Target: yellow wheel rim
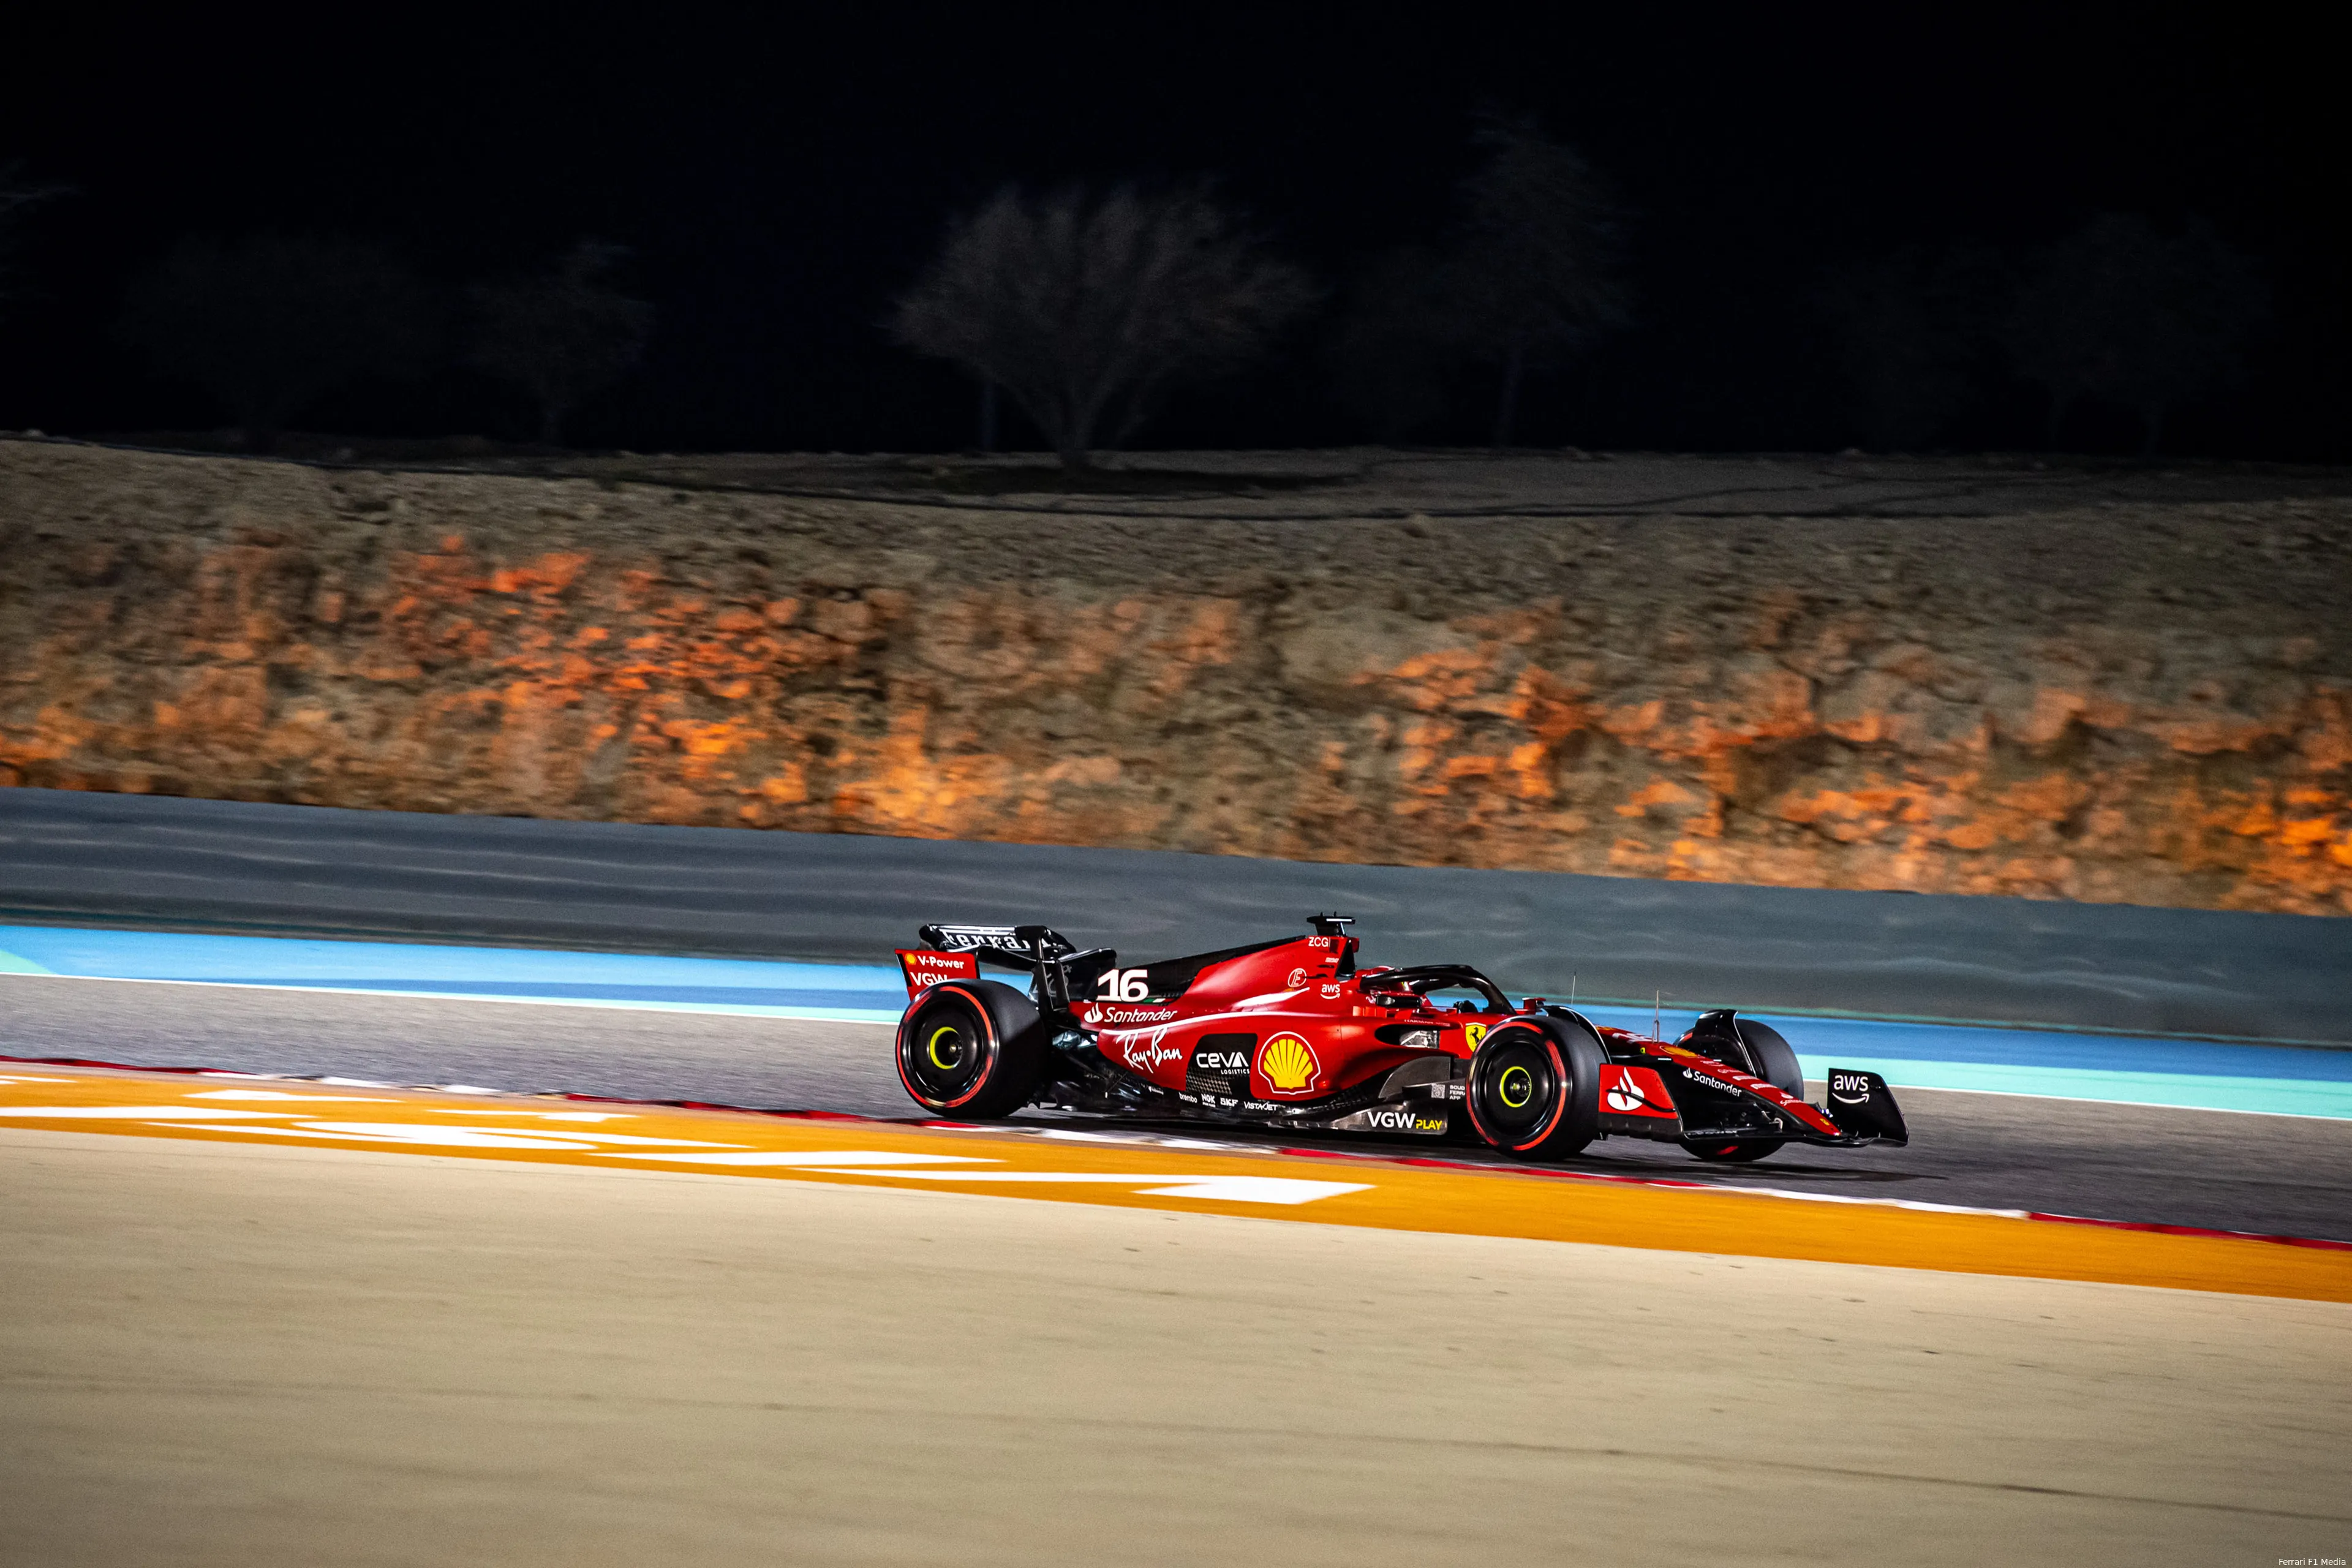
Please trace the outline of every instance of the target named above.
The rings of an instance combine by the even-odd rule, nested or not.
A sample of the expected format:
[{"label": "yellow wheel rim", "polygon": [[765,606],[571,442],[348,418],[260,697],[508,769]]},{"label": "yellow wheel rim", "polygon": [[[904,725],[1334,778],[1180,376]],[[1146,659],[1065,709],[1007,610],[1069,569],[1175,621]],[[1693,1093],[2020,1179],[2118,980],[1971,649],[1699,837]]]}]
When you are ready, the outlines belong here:
[{"label": "yellow wheel rim", "polygon": [[1531,1073],[1526,1068],[1514,1065],[1504,1071],[1497,1083],[1497,1093],[1505,1107],[1515,1110],[1525,1108],[1532,1100],[1533,1081]]},{"label": "yellow wheel rim", "polygon": [[[926,1045],[926,1053],[931,1064],[941,1072],[952,1072],[960,1064],[962,1053],[960,1032],[953,1025],[940,1026],[930,1034]],[[947,1054],[943,1055],[943,1045]]]}]

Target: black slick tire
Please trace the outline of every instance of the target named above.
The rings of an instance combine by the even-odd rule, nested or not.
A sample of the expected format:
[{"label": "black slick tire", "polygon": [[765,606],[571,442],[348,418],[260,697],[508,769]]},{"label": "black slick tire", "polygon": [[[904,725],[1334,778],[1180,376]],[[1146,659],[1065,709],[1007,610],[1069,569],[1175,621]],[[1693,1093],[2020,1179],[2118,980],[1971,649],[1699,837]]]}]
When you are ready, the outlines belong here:
[{"label": "black slick tire", "polygon": [[[1784,1037],[1769,1026],[1744,1017],[1735,1023],[1739,1037],[1752,1057],[1757,1074],[1792,1097],[1802,1100],[1804,1091],[1801,1069],[1797,1056]],[[1785,1146],[1785,1140],[1769,1139],[1696,1142],[1685,1141],[1682,1146],[1697,1160],[1717,1163],[1745,1163],[1763,1159]]]},{"label": "black slick tire", "polygon": [[1793,1098],[1803,1100],[1805,1087],[1798,1057],[1784,1037],[1769,1026],[1747,1018],[1739,1018],[1735,1026],[1755,1058],[1762,1078]]},{"label": "black slick tire", "polygon": [[1472,1058],[1464,1107],[1472,1128],[1486,1146],[1510,1157],[1534,1161],[1558,1160],[1580,1152],[1599,1135],[1599,1082],[1607,1058],[1600,1041],[1576,1021],[1517,1019],[1495,1027]]},{"label": "black slick tire", "polygon": [[1768,1139],[1703,1142],[1685,1141],[1683,1147],[1695,1157],[1707,1163],[1752,1163],[1777,1152],[1785,1145],[1785,1140]]},{"label": "black slick tire", "polygon": [[894,1050],[900,1081],[912,1099],[936,1115],[988,1121],[1007,1115],[1028,1102],[1043,1069],[1045,1047],[1038,1011],[1029,1000],[1008,986],[990,981],[958,981],[931,987],[901,1020]]}]

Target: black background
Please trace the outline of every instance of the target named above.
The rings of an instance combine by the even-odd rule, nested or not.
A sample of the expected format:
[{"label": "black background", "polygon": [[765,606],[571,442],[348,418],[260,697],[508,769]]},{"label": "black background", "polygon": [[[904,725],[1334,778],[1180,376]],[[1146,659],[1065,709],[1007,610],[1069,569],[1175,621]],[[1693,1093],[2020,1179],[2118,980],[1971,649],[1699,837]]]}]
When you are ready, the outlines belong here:
[{"label": "black background", "polygon": [[[2033,247],[2102,209],[2207,219],[2270,274],[2277,320],[2241,388],[2178,414],[2166,437],[2173,451],[2310,460],[2352,457],[2352,378],[2347,378],[2345,115],[2336,44],[2284,11],[2161,5],[2105,7],[1659,6],[1404,9],[779,7],[754,10],[249,12],[85,6],[51,14],[18,41],[0,114],[0,153],[72,190],[27,226],[19,298],[0,332],[0,425],[87,432],[207,425],[221,417],[191,390],[154,382],[110,334],[125,283],[187,232],[320,231],[377,239],[446,286],[536,265],[583,235],[634,247],[634,285],[663,312],[646,364],[581,416],[578,440],[652,448],[939,449],[972,438],[970,384],[888,343],[877,324],[957,211],[1005,182],[1213,177],[1274,243],[1334,288],[1381,247],[1444,233],[1480,108],[1531,112],[1610,174],[1634,213],[1636,328],[1530,390],[1526,441],[1684,449],[1841,447],[1849,439],[1809,298],[1828,267],[1908,244]],[[1287,446],[1368,438],[1330,395],[1310,325],[1246,378],[1183,401],[1146,434],[1151,445]],[[517,433],[522,412],[495,385],[457,370],[414,387],[357,388],[310,412],[306,426],[383,434]],[[2041,405],[2023,386],[1992,389],[1946,439],[1975,447],[2037,444]],[[2129,451],[2135,430],[2121,414],[2069,429],[2074,445]],[[1473,390],[1439,439],[1477,440],[1486,416]]]}]

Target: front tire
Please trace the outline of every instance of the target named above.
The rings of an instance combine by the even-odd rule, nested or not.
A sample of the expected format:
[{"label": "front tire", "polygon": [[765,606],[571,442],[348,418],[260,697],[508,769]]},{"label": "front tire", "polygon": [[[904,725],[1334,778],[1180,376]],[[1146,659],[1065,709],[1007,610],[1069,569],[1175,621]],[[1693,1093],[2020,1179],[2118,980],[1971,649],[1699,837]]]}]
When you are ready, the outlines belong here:
[{"label": "front tire", "polygon": [[1769,1026],[1748,1018],[1739,1018],[1735,1026],[1753,1054],[1760,1069],[1759,1075],[1794,1099],[1804,1099],[1804,1080],[1798,1056],[1784,1037]]},{"label": "front tire", "polygon": [[1570,1025],[1517,1020],[1496,1028],[1472,1058],[1465,1104],[1473,1129],[1488,1147],[1517,1158],[1547,1161],[1578,1153],[1599,1135],[1599,1079],[1607,1058],[1598,1040],[1584,1029]]},{"label": "front tire", "polygon": [[936,1114],[979,1120],[1001,1118],[1026,1104],[1043,1070],[1043,1047],[1036,1008],[1011,988],[990,982],[962,982],[934,986],[900,1022],[895,1053],[901,1084],[917,1102]]},{"label": "front tire", "polygon": [[1685,1142],[1684,1147],[1695,1157],[1706,1163],[1750,1163],[1767,1157],[1785,1146],[1785,1140],[1757,1140],[1703,1143]]},{"label": "front tire", "polygon": [[[1775,1029],[1748,1018],[1738,1018],[1734,1026],[1747,1048],[1758,1075],[1797,1100],[1803,1100],[1804,1089],[1800,1059],[1786,1039]],[[1730,1141],[1684,1143],[1686,1152],[1701,1161],[1715,1163],[1746,1163],[1767,1158],[1785,1146],[1786,1140]]]}]

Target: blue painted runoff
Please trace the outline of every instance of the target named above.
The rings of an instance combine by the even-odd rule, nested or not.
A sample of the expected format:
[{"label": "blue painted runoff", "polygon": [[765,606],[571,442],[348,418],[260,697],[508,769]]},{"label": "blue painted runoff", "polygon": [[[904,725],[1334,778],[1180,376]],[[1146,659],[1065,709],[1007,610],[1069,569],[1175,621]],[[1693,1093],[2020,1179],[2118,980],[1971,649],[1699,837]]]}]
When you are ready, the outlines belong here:
[{"label": "blue painted runoff", "polygon": [[894,966],[710,959],[540,950],[0,925],[0,973],[185,982],[332,991],[731,1013],[856,1022],[896,1023],[905,1001],[904,983]]},{"label": "blue painted runoff", "polygon": [[[906,994],[896,965],[713,959],[496,948],[0,925],[0,973],[160,981],[712,1013],[866,1023],[896,1023]],[[1987,1027],[1759,1015],[1790,1038],[1809,1079],[1834,1065],[1880,1072],[1895,1088],[1965,1090],[2211,1110],[2352,1119],[2352,1052]],[[1648,1034],[1653,1016],[1647,1009],[1585,1008],[1595,1022]],[[1679,1035],[1696,1015],[1686,1008],[1659,1015],[1668,1038]]]}]

